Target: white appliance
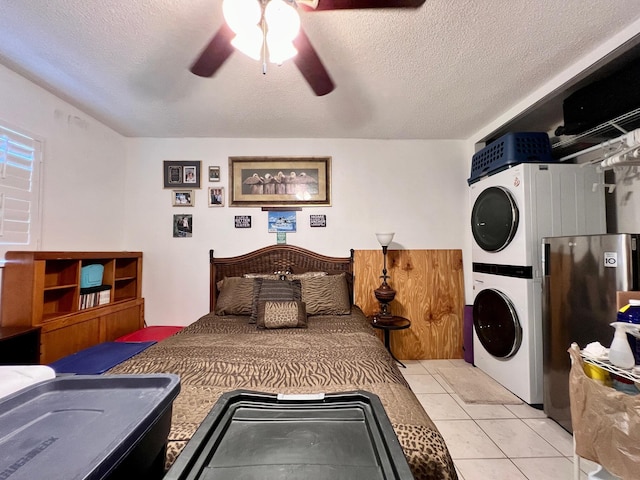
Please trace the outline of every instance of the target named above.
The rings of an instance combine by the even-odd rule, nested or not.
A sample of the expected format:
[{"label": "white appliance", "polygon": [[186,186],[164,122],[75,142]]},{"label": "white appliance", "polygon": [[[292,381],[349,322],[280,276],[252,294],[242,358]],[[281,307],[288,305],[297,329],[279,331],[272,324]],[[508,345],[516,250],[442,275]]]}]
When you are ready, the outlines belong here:
[{"label": "white appliance", "polygon": [[471,223],[473,236],[472,259],[474,263],[522,266],[531,266],[533,278],[541,278],[540,265],[540,242],[543,237],[582,234],[597,234],[606,232],[605,210],[602,173],[598,173],[593,165],[523,163],[485,178],[470,185],[470,196],[472,212]]},{"label": "white appliance", "polygon": [[528,278],[519,278],[512,276],[518,273],[508,269],[500,270],[501,274],[473,273],[474,302],[473,307],[474,330],[473,334],[474,364],[528,404],[543,404],[543,380],[541,306],[541,281]]}]

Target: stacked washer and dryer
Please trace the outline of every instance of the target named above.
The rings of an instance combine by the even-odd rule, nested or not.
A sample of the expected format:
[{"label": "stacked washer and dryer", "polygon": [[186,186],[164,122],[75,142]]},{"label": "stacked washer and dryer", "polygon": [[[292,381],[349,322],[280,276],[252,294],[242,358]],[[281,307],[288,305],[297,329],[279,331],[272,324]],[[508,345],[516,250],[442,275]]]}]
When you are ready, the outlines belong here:
[{"label": "stacked washer and dryer", "polygon": [[[547,134],[542,134],[549,154],[518,157],[517,149],[502,149],[501,154],[491,160],[482,177],[474,178],[474,166],[483,160],[481,151],[474,155],[470,184],[473,278],[473,332],[474,364],[528,404],[537,405],[543,402],[543,366],[541,238],[552,236],[605,233],[606,228],[604,195],[602,187],[603,179],[594,166],[558,163],[553,161]],[[517,144],[519,134],[510,134],[495,141]]]}]

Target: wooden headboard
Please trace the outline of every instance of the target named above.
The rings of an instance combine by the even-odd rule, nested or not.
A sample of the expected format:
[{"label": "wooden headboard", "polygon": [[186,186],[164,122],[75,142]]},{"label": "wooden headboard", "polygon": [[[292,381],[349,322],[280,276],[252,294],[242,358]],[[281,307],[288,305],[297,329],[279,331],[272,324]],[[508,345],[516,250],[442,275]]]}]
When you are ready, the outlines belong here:
[{"label": "wooden headboard", "polygon": [[350,249],[350,257],[331,257],[319,254],[303,248],[291,245],[271,245],[240,256],[223,258],[215,258],[214,249],[210,250],[210,312],[214,311],[218,293],[217,282],[227,277],[239,277],[246,273],[302,273],[312,271],[323,271],[329,274],[346,274],[350,298],[353,299],[353,264],[354,250]]}]

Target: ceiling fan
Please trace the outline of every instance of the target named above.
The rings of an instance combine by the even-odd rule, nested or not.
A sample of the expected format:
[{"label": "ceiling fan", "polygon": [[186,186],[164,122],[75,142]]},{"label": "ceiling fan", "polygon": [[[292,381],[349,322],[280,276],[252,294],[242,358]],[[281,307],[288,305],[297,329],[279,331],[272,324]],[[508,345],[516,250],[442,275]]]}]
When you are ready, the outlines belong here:
[{"label": "ceiling fan", "polygon": [[[301,28],[291,43],[297,52],[293,59],[295,64],[316,95],[321,96],[330,93],[335,87],[332,80],[306,34]],[[238,33],[231,28],[228,18],[225,13],[227,20],[220,28],[192,65],[190,71],[196,75],[204,77],[212,77],[235,50],[232,44]],[[289,7],[298,8],[311,12],[315,11],[349,9],[380,8],[416,8],[421,6],[426,0],[283,0]],[[268,36],[265,18],[265,14],[271,0],[254,0],[259,9],[259,29],[262,39],[258,40],[262,46],[260,56],[263,62],[263,73],[266,73],[266,47]],[[258,24],[257,20],[251,27],[255,28]],[[237,0],[225,0],[228,4]]]}]

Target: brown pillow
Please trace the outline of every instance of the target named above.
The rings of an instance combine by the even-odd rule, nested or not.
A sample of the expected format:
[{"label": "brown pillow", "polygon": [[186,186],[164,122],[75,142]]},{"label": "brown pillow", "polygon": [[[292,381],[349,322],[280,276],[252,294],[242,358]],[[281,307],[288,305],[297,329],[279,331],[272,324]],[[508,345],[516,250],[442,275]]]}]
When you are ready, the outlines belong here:
[{"label": "brown pillow", "polygon": [[304,303],[299,301],[266,301],[258,303],[258,308],[256,326],[261,329],[292,328],[307,328],[307,317]]},{"label": "brown pillow", "polygon": [[256,323],[257,319],[258,303],[266,301],[302,301],[301,286],[301,280],[295,280],[291,281],[283,280],[276,280],[257,278],[253,278],[253,299],[250,323]]},{"label": "brown pillow", "polygon": [[253,279],[247,279],[239,277],[226,277],[217,283],[219,294],[216,301],[215,310],[215,314],[220,315],[251,315],[253,306]]},{"label": "brown pillow", "polygon": [[306,310],[308,315],[345,315],[350,313],[351,309],[351,305],[346,277],[344,273],[337,275],[331,275],[302,279],[302,300],[306,305]]}]

